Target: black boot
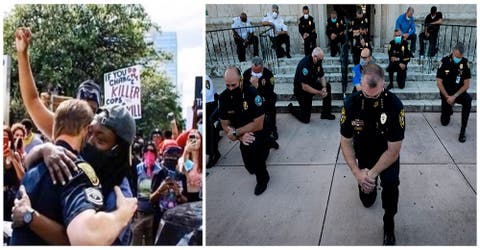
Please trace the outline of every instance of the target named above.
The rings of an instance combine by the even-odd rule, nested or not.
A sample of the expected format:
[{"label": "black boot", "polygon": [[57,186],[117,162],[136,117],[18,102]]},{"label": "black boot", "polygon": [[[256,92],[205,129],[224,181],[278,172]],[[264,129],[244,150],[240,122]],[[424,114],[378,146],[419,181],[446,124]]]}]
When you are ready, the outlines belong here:
[{"label": "black boot", "polygon": [[458,142],[464,143],[466,140],[465,132],[465,128],[462,127],[460,132],[458,140],[460,141]]},{"label": "black boot", "polygon": [[383,245],[395,245],[396,241],[394,233],[394,217],[390,215],[385,214],[383,218],[384,224],[384,238]]}]

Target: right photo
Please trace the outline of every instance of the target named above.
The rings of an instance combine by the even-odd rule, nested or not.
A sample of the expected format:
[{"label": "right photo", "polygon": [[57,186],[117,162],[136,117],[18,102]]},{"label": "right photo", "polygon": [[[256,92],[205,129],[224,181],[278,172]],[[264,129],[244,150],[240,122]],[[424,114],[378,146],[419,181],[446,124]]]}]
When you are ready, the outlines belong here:
[{"label": "right photo", "polygon": [[205,230],[207,246],[363,246],[389,245],[420,246],[476,246],[477,238],[476,154],[477,10],[476,4],[355,4],[347,5],[325,4],[271,4],[207,4],[205,14],[205,105],[206,187]]}]

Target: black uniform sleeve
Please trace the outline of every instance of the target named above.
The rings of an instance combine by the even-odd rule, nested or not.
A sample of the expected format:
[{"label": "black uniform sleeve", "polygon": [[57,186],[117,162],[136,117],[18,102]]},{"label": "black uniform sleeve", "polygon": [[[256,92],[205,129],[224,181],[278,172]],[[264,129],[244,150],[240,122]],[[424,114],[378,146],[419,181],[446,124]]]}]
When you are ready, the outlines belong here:
[{"label": "black uniform sleeve", "polygon": [[299,76],[300,89],[301,87],[301,83],[310,84],[311,74],[313,74],[312,69],[306,64],[304,60],[303,60],[299,63],[298,68],[299,72],[298,76]]},{"label": "black uniform sleeve", "polygon": [[300,19],[299,17],[299,21],[298,28],[299,32],[303,37],[303,35],[305,31],[304,32],[302,21],[303,17],[301,17]]},{"label": "black uniform sleeve", "polygon": [[403,40],[402,49],[402,56],[401,60],[404,64],[408,64],[410,61],[410,53],[409,46],[408,42],[404,41]]},{"label": "black uniform sleeve", "polygon": [[388,54],[389,60],[390,62],[390,59],[393,55],[392,56],[393,52],[393,46],[394,42],[392,40],[389,44],[388,50]]},{"label": "black uniform sleeve", "polygon": [[389,128],[387,134],[387,141],[392,142],[400,141],[404,139],[405,125],[405,113],[403,105],[399,99],[395,97],[394,96],[393,105],[393,110],[391,114],[392,119],[389,119],[389,125],[388,123]]},{"label": "black uniform sleeve", "polygon": [[80,171],[77,175],[62,188],[61,197],[61,203],[63,219],[65,225],[68,226],[73,219],[79,214],[84,211],[89,209],[93,209],[98,212],[103,206],[104,199],[101,191],[98,186],[93,186],[86,174],[84,172]]},{"label": "black uniform sleeve", "polygon": [[244,72],[242,78],[243,76],[243,86],[251,86],[250,80],[251,76],[251,69],[249,69]]},{"label": "black uniform sleeve", "polygon": [[438,78],[444,80],[445,80],[446,74],[445,75],[445,70],[447,65],[446,60],[447,57],[444,57],[441,61],[440,67],[439,67],[437,71],[436,78]]},{"label": "black uniform sleeve", "polygon": [[219,119],[224,120],[228,120],[226,107],[224,106],[226,105],[225,100],[225,95],[223,92],[219,97],[219,102],[218,109]]},{"label": "black uniform sleeve", "polygon": [[353,128],[351,125],[352,117],[353,97],[349,97],[345,103],[344,108],[343,106],[341,112],[340,125],[340,129],[341,135],[347,138],[352,138],[353,136]]},{"label": "black uniform sleeve", "polygon": [[464,81],[466,79],[471,79],[471,72],[469,67],[468,60],[464,58],[463,57],[461,64],[462,62],[463,72],[463,77]]}]

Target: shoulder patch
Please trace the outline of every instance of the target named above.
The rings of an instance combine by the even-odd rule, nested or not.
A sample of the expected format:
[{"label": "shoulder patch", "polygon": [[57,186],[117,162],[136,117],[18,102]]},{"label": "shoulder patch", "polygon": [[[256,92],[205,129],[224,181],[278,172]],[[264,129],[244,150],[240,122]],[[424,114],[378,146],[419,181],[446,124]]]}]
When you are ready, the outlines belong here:
[{"label": "shoulder patch", "polygon": [[304,68],[303,68],[302,72],[304,76],[308,75],[308,69]]},{"label": "shoulder patch", "polygon": [[340,120],[341,124],[345,124],[344,123],[346,120],[346,114],[345,107],[342,107],[341,114],[341,118]]},{"label": "shoulder patch", "polygon": [[87,201],[99,207],[103,206],[103,196],[101,192],[100,192],[98,188],[90,187],[84,190]]},{"label": "shoulder patch", "polygon": [[401,128],[404,129],[405,127],[405,113],[404,109],[401,109],[400,113],[399,114],[399,123]]},{"label": "shoulder patch", "polygon": [[273,75],[270,79],[271,86],[272,85],[274,85],[274,79]]},{"label": "shoulder patch", "polygon": [[94,186],[98,186],[100,183],[98,178],[93,168],[89,163],[85,162],[82,162],[77,164],[77,166],[83,171]]},{"label": "shoulder patch", "polygon": [[259,96],[261,95],[257,95],[255,98],[255,103],[257,106],[261,106],[262,104],[262,98]]}]

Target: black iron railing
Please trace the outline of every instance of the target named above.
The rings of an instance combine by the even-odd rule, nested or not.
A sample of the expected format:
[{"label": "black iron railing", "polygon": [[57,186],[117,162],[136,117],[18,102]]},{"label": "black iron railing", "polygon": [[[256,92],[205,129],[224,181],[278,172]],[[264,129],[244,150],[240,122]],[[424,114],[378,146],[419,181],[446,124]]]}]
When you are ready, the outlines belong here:
[{"label": "black iron railing", "polygon": [[[222,29],[207,31],[206,34],[206,63],[210,65],[214,65],[218,67],[222,67],[232,65],[238,65],[240,61],[237,54],[237,46],[234,39],[233,30],[246,29],[244,28],[237,28]],[[278,72],[278,62],[272,41],[269,36],[272,27],[268,26],[253,26],[251,27],[254,31],[254,35],[258,37],[259,43],[259,56],[263,58],[264,62],[264,66],[271,70],[274,74]],[[254,55],[254,45],[252,44],[246,48],[246,61],[248,62]]]},{"label": "black iron railing", "polygon": [[[438,62],[442,57],[446,56],[451,53],[452,49],[458,42],[462,42],[465,48],[464,57],[468,59],[470,63],[471,62],[476,62],[477,33],[476,32],[477,26],[461,25],[457,25],[441,24],[439,30],[437,40],[437,47],[438,51],[435,55],[431,56],[428,54],[429,48],[429,43],[426,39],[425,49],[426,63],[423,65],[426,65],[425,70],[436,70]],[[424,31],[424,24],[418,25],[421,29],[417,29],[417,35]],[[476,73],[476,67],[472,64],[473,67],[471,67],[472,73]],[[420,44],[419,37],[417,39]],[[419,47],[417,45],[417,50]]]}]

